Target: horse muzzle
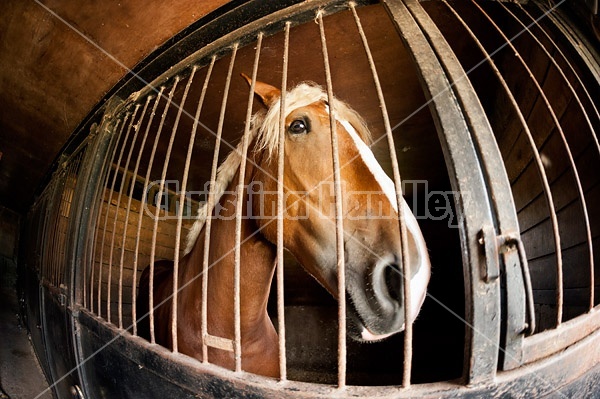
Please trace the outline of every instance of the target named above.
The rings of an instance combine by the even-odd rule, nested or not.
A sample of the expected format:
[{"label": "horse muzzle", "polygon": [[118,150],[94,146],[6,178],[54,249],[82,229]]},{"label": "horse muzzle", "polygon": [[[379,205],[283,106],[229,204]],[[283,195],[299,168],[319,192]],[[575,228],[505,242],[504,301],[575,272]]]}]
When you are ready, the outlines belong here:
[{"label": "horse muzzle", "polygon": [[352,305],[348,307],[349,333],[356,340],[366,342],[379,341],[405,329],[405,319],[406,313],[404,295],[404,270],[410,275],[410,301],[408,313],[409,323],[414,322],[426,297],[426,293],[431,271],[429,258],[422,235],[414,219],[408,218],[407,228],[410,242],[407,260],[402,267],[399,253],[389,253],[379,257],[361,276],[355,274],[347,286],[347,295]]}]

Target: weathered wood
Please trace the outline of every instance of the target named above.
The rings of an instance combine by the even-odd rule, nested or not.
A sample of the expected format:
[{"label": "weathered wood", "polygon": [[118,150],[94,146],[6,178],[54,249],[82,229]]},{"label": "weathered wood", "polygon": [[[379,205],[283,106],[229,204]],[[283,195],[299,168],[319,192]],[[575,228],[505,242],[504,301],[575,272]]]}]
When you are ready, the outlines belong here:
[{"label": "weathered wood", "polygon": [[[222,0],[201,1],[179,0],[166,4],[158,3],[149,8],[143,0],[118,3],[101,3],[91,2],[77,5],[53,1],[44,3],[11,1],[5,3],[0,17],[0,66],[0,79],[3,83],[0,95],[0,139],[3,155],[0,171],[0,203],[12,209],[23,211],[31,202],[34,191],[57,154],[75,128],[90,111],[127,71],[158,46],[194,21],[228,1]],[[45,141],[43,146],[31,146],[41,140]]]}]

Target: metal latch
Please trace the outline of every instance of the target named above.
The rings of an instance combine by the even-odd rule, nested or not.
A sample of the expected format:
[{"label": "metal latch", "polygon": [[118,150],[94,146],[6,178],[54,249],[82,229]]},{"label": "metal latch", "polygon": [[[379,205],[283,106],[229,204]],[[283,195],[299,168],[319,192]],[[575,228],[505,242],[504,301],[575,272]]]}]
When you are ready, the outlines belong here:
[{"label": "metal latch", "polygon": [[518,253],[522,271],[526,298],[527,315],[529,322],[525,327],[524,331],[527,335],[531,335],[535,330],[535,316],[532,286],[528,264],[523,243],[518,233],[512,233],[497,235],[494,226],[484,226],[478,234],[478,243],[483,246],[485,255],[485,264],[481,274],[483,280],[487,283],[491,283],[500,277],[500,262],[499,255],[515,249]]},{"label": "metal latch", "polygon": [[491,283],[500,277],[499,258],[499,239],[493,226],[484,226],[478,234],[478,243],[484,247],[485,263],[482,271],[482,279],[487,283]]},{"label": "metal latch", "polygon": [[484,270],[482,270],[482,278],[487,284],[495,280],[500,277],[499,260],[499,255],[507,252],[511,250],[520,250],[520,238],[515,234],[509,234],[497,235],[494,226],[484,226],[481,230],[478,237],[478,243],[484,247],[484,249],[486,260]]}]

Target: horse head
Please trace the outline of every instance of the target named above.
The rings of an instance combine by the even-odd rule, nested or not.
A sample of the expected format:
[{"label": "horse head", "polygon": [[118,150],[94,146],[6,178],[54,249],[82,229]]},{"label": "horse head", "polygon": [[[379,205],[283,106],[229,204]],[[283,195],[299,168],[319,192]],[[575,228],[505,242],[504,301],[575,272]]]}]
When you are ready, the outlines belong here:
[{"label": "horse head", "polygon": [[[327,95],[320,87],[310,84],[300,84],[285,94],[284,187],[285,202],[284,221],[284,245],[307,271],[313,276],[334,296],[338,298],[334,177],[330,113],[334,114],[336,138],[338,142],[342,196],[344,248],[349,335],[360,341],[376,341],[403,330],[405,325],[404,294],[401,261],[410,275],[411,308],[408,313],[411,323],[416,318],[425,297],[430,274],[430,263],[424,239],[414,216],[404,200],[401,201],[408,241],[407,258],[403,260],[395,185],[383,170],[370,149],[370,134],[361,117],[344,103],[336,99],[330,104]],[[261,184],[260,196],[252,200],[253,212],[264,238],[276,244],[276,223],[272,223],[277,214],[277,153],[279,146],[281,90],[257,80],[254,91],[267,110],[254,115],[254,159],[258,166],[252,182]]]}]

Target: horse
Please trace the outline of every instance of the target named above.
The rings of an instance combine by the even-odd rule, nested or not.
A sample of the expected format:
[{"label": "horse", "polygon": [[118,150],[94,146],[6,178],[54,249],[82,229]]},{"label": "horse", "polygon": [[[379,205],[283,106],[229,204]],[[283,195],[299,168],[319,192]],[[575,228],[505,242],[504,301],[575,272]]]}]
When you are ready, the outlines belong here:
[{"label": "horse", "polygon": [[[394,185],[370,151],[371,134],[360,115],[335,97],[331,108],[326,92],[315,83],[302,83],[285,93],[284,194],[283,245],[297,260],[329,293],[338,299],[335,212],[335,196],[327,193],[334,181],[330,112],[334,112],[341,169],[345,268],[346,272],[347,332],[351,338],[364,342],[378,341],[404,330],[405,320],[403,285],[399,267],[402,251],[398,215],[398,203]],[[178,352],[204,361],[201,310],[203,262],[206,218],[211,217],[207,303],[208,335],[234,340],[234,258],[236,206],[243,206],[240,278],[242,370],[275,378],[279,376],[278,335],[267,313],[267,302],[276,264],[277,219],[277,159],[280,136],[280,89],[256,80],[254,94],[265,108],[252,116],[243,197],[238,201],[236,194],[241,161],[241,143],[226,158],[219,167],[214,188],[216,206],[209,210],[206,203],[199,209],[198,217],[187,236],[187,245],[179,264],[178,279],[181,289],[178,295],[177,317]],[[425,241],[415,218],[406,202],[402,200],[407,233],[408,257],[402,264],[410,272],[411,296],[410,323],[415,320],[424,301],[431,268]],[[173,262],[163,260],[155,262],[154,289],[154,304],[160,304],[154,311],[156,342],[168,348],[172,347],[171,327]],[[233,370],[235,361],[233,352],[209,347],[206,361]],[[148,266],[142,273],[139,286],[137,315],[148,314],[149,272]],[[138,324],[138,335],[149,338],[149,329],[147,319]],[[250,86],[252,80],[243,74]]]}]

